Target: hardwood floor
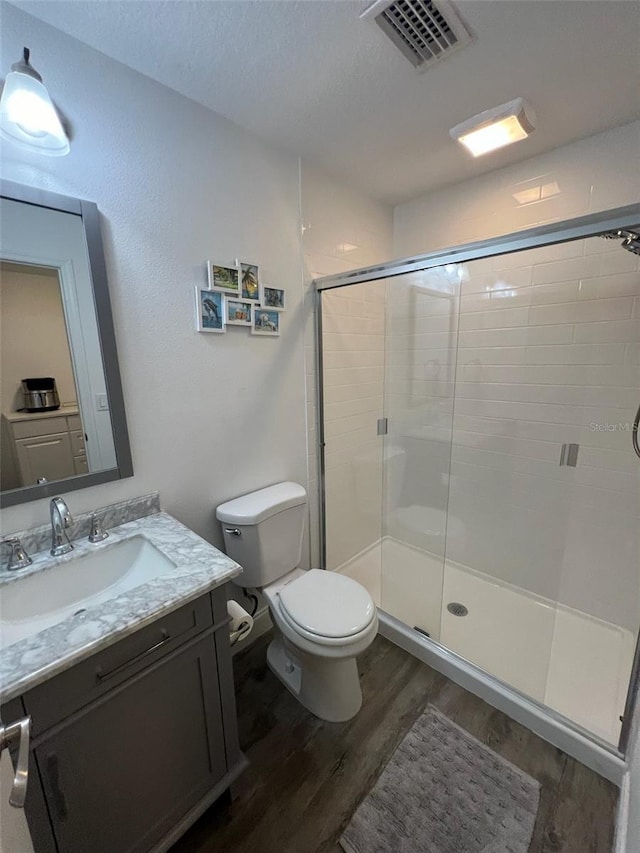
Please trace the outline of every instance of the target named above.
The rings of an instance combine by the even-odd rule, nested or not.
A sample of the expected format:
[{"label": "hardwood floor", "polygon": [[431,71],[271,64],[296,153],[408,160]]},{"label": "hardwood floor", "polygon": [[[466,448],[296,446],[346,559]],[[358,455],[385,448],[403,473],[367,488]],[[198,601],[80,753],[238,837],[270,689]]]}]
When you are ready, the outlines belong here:
[{"label": "hardwood floor", "polygon": [[342,853],[337,840],[358,804],[370,790],[401,739],[427,705],[431,703],[455,722],[541,783],[540,805],[529,853],[611,853],[617,788],[382,637],[378,637],[359,662],[364,699],[362,711],[349,723],[333,724],[318,720],[301,707],[266,667],[267,634],[235,660],[237,698],[241,744],[251,764],[233,788],[233,802],[224,801],[211,808],[171,850],[176,853]]}]

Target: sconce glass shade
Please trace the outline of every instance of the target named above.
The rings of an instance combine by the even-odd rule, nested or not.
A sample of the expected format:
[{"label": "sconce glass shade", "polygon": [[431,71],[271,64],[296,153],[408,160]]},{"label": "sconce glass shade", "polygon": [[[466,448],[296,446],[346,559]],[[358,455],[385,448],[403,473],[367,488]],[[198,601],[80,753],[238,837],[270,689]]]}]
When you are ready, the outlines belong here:
[{"label": "sconce glass shade", "polygon": [[69,153],[70,145],[61,121],[40,76],[28,63],[28,52],[25,48],[25,60],[16,64],[6,78],[0,101],[0,136],[24,148],[51,156],[63,156]]}]

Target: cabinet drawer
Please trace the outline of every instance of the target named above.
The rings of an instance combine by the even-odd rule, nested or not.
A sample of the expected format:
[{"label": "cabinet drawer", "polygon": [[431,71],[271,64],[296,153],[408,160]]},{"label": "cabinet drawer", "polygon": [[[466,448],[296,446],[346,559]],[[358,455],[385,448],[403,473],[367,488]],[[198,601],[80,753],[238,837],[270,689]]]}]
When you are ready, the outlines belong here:
[{"label": "cabinet drawer", "polygon": [[39,418],[32,420],[14,422],[12,426],[14,439],[26,438],[45,435],[67,431],[67,419],[63,417],[50,417],[46,418]]},{"label": "cabinet drawer", "polygon": [[81,430],[75,430],[70,432],[72,452],[74,456],[79,456],[86,453],[84,434]]},{"label": "cabinet drawer", "polygon": [[115,687],[164,656],[213,624],[213,618],[210,595],[202,597],[159,619],[153,623],[94,655],[25,694],[24,701],[26,712],[32,716],[33,732],[34,737]]},{"label": "cabinet drawer", "polygon": [[69,415],[67,418],[68,429],[71,431],[77,430],[82,431],[82,424],[81,419],[79,415]]}]

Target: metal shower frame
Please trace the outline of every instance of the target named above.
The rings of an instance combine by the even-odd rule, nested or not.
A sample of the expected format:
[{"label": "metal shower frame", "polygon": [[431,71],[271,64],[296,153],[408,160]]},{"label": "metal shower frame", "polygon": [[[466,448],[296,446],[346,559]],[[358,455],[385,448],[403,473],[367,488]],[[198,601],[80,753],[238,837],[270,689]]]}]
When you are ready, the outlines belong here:
[{"label": "metal shower frame", "polygon": [[[322,568],[326,568],[326,515],[324,405],[323,386],[322,305],[322,291],[370,282],[449,264],[455,264],[597,236],[604,232],[620,229],[638,230],[640,226],[640,202],[564,221],[552,223],[498,237],[361,268],[348,272],[314,279],[316,322],[317,403],[317,441],[320,529],[320,559]],[[509,685],[501,685],[536,706],[556,722],[568,727],[580,736],[586,737],[599,747],[617,758],[625,759],[640,686],[640,630],[636,639],[636,646],[623,717],[618,749],[547,706],[537,702]],[[421,638],[426,643],[433,644],[441,658],[443,653],[453,661],[462,660],[458,655],[430,638]],[[485,679],[486,673],[474,664],[468,665]],[[499,686],[500,680],[489,674]]]}]

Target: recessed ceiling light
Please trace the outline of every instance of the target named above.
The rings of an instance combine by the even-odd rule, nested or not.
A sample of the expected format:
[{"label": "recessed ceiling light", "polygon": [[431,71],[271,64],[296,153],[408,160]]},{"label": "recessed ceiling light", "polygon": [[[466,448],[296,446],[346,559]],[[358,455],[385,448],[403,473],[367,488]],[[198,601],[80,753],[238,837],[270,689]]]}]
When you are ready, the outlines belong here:
[{"label": "recessed ceiling light", "polygon": [[477,157],[526,138],[534,131],[533,112],[528,104],[520,97],[503,105],[487,110],[460,124],[450,130],[450,136],[466,147],[473,156]]}]

